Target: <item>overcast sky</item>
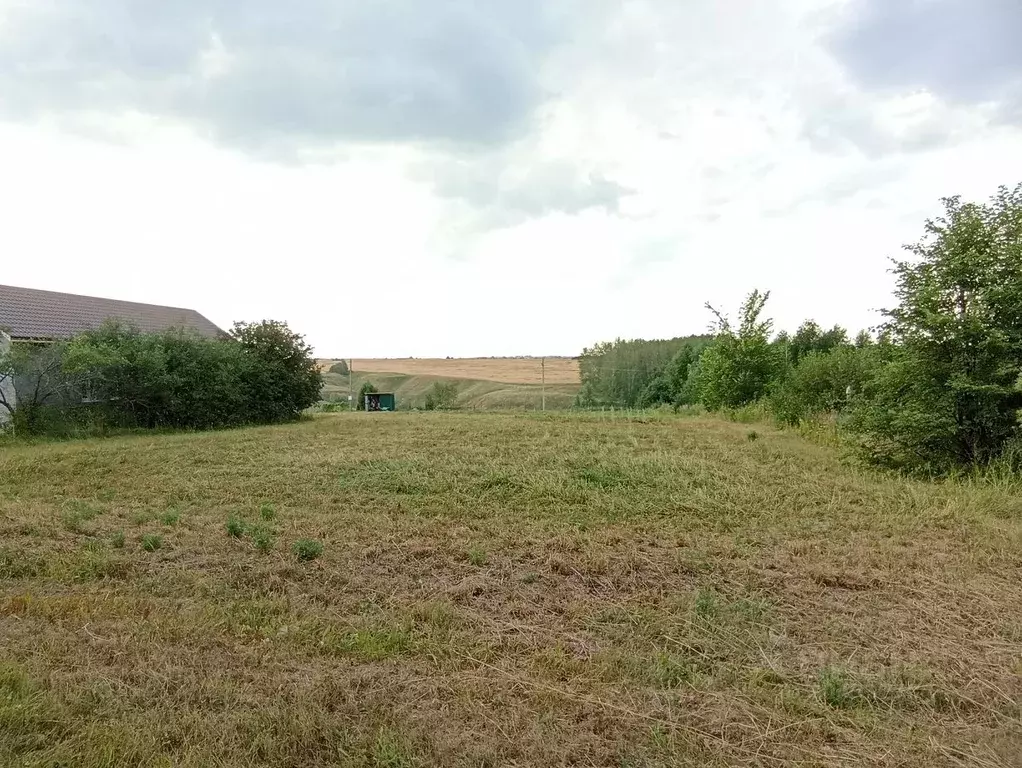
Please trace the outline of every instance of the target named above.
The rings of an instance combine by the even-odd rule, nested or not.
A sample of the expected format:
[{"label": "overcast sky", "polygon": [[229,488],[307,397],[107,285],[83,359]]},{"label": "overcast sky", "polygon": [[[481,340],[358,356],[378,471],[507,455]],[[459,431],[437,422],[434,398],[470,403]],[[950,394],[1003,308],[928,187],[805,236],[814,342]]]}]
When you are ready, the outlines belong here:
[{"label": "overcast sky", "polygon": [[281,318],[305,334],[323,356],[570,355],[597,339],[665,337],[705,331],[709,320],[704,301],[732,311],[749,290],[772,290],[769,309],[779,328],[792,329],[806,317],[856,330],[879,322],[873,310],[891,303],[887,260],[918,235],[944,194],[983,198],[1022,177],[1022,3],[1015,0],[249,0],[0,0],[0,283],[196,308],[223,327],[238,319]]}]

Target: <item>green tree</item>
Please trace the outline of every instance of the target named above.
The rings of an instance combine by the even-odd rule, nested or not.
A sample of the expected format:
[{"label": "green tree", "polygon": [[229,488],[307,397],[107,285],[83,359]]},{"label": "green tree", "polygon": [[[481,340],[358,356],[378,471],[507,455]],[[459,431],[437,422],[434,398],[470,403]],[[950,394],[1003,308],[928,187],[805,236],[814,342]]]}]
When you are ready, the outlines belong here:
[{"label": "green tree", "polygon": [[[688,345],[700,349],[710,342],[710,337],[700,336],[691,336],[662,340],[626,340],[618,339],[613,342],[604,342],[585,349],[579,359],[581,388],[576,401],[580,406],[587,407],[605,405],[628,407],[639,405],[652,381],[661,376],[678,353]],[[667,392],[666,385],[656,384],[662,391]]]},{"label": "green tree", "polygon": [[17,367],[14,354],[9,337],[0,328],[0,431],[4,430],[13,420],[16,407],[16,399],[15,382]]},{"label": "green tree", "polygon": [[[93,403],[90,408],[106,425],[130,427],[208,429],[254,423],[271,423],[292,420],[318,400],[320,373],[308,346],[282,323],[237,324],[230,339],[210,339],[182,330],[173,329],[159,333],[146,333],[113,321],[72,339],[63,357],[63,375],[87,383]],[[64,404],[65,411],[77,406],[70,402]]]},{"label": "green tree", "polygon": [[433,384],[431,389],[427,394],[425,399],[424,406],[424,410],[449,410],[454,408],[456,404],[458,392],[458,387],[456,382],[444,382],[438,381]]},{"label": "green tree", "polygon": [[927,223],[923,240],[906,248],[915,258],[895,262],[898,307],[884,312],[888,319],[882,331],[880,345],[894,350],[891,362],[881,368],[860,405],[853,410],[852,425],[864,455],[874,463],[931,473],[944,473],[956,467],[984,464],[997,458],[1020,431],[1019,414],[1022,402],[1022,185],[1010,189],[1004,187],[986,204],[963,203],[959,197],[943,199],[944,215]]},{"label": "green tree", "polygon": [[854,342],[854,347],[861,349],[872,346],[874,342],[873,338],[868,330],[861,330],[856,336]]},{"label": "green tree", "polygon": [[379,392],[378,388],[371,381],[365,381],[360,388],[355,406],[355,409],[359,411],[365,411],[365,396],[368,394],[373,394]]},{"label": "green tree", "polygon": [[689,367],[688,375],[686,380],[678,394],[675,403],[676,407],[683,405],[695,405],[702,401],[703,374],[702,359],[702,354]]},{"label": "green tree", "polygon": [[882,360],[880,350],[875,347],[856,348],[845,344],[828,352],[811,351],[801,359],[799,365],[789,369],[784,377],[774,388],[770,395],[770,407],[779,422],[794,426],[816,415],[831,412],[842,412],[873,378]]},{"label": "green tree", "polygon": [[658,375],[649,382],[640,397],[639,403],[640,407],[651,407],[663,404],[681,405],[690,371],[709,342],[697,339],[684,344]]},{"label": "green tree", "polygon": [[40,431],[45,421],[46,409],[73,395],[76,382],[70,377],[63,375],[63,360],[65,345],[61,343],[46,344],[8,343],[4,351],[0,351],[0,411],[4,411],[4,418],[0,420],[0,425],[7,423],[12,424],[17,432],[32,433]]},{"label": "green tree", "polygon": [[799,327],[794,336],[789,337],[779,335],[777,341],[787,340],[787,354],[788,360],[791,365],[797,366],[805,356],[815,352],[826,353],[849,343],[847,332],[844,328],[836,325],[829,330],[825,331],[813,320],[807,320]]},{"label": "green tree", "polygon": [[247,395],[246,378],[256,370],[240,345],[233,342],[207,339],[181,330],[171,330],[160,333],[143,333],[134,328],[112,322],[75,337],[68,346],[64,361],[64,373],[89,382],[92,398],[104,413],[106,422],[115,426],[154,428],[164,427],[202,429],[239,425],[260,420]]},{"label": "green tree", "polygon": [[755,401],[765,395],[770,384],[783,367],[783,360],[777,347],[770,343],[772,321],[760,318],[770,293],[761,293],[756,289],[747,298],[741,307],[741,321],[737,330],[732,327],[727,317],[707,303],[706,307],[716,316],[716,338],[699,359],[700,400],[710,410],[738,407]]},{"label": "green tree", "polygon": [[827,353],[832,351],[849,345],[850,341],[848,335],[847,330],[840,326],[836,325],[830,329],[823,332],[814,350],[812,351]]},{"label": "green tree", "polygon": [[813,351],[821,336],[821,330],[818,324],[812,320],[806,320],[797,330],[790,340],[788,350],[788,359],[791,364],[797,366],[801,358]]},{"label": "green tree", "polygon": [[670,378],[665,372],[650,381],[641,394],[638,405],[642,408],[649,408],[664,404],[673,404],[675,400],[675,390],[672,386]]},{"label": "green tree", "polygon": [[235,323],[230,335],[243,347],[252,364],[246,378],[250,406],[255,414],[255,420],[269,422],[297,419],[304,410],[318,401],[322,385],[322,376],[319,366],[303,336],[291,330],[285,322],[265,320],[258,323]]}]

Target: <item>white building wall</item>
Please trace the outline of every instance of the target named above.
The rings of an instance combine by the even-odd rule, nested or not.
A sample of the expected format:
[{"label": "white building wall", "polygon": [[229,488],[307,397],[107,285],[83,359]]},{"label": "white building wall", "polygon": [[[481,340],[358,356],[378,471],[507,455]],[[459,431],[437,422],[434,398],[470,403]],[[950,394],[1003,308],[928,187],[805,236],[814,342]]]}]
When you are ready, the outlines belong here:
[{"label": "white building wall", "polygon": [[[16,399],[13,377],[4,377],[1,372],[0,374],[0,391],[7,402],[14,406]],[[11,341],[8,335],[0,330],[0,357],[10,351]],[[10,418],[10,414],[5,406],[0,405],[0,431],[8,425]]]}]

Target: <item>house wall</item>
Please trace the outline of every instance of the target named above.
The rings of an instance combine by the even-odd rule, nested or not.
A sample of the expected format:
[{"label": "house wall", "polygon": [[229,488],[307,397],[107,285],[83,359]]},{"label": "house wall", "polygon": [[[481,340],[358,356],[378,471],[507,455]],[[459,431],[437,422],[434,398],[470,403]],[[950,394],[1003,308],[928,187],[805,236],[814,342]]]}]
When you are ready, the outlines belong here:
[{"label": "house wall", "polygon": [[[12,405],[16,404],[16,398],[13,377],[8,376],[6,377],[0,372],[0,387],[4,400]],[[0,330],[0,357],[10,351],[11,345],[10,337],[5,333]],[[0,429],[3,429],[10,422],[10,414],[6,407],[0,405]]]}]

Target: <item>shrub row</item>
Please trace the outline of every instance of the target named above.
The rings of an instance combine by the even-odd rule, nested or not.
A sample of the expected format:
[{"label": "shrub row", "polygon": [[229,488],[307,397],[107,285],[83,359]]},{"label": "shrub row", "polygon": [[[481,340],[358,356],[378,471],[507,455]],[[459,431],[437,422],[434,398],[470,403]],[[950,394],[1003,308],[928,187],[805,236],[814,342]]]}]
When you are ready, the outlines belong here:
[{"label": "shrub row", "polygon": [[257,323],[238,323],[224,339],[209,339],[180,329],[149,334],[113,321],[64,343],[20,352],[4,364],[19,384],[19,400],[15,415],[15,426],[30,434],[52,434],[69,431],[100,431],[108,427],[157,429],[162,428],[206,429],[294,420],[319,399],[322,378],[310,347],[282,322],[268,321]]}]

